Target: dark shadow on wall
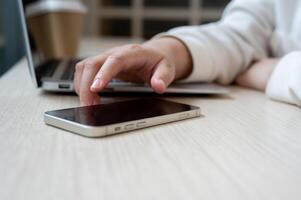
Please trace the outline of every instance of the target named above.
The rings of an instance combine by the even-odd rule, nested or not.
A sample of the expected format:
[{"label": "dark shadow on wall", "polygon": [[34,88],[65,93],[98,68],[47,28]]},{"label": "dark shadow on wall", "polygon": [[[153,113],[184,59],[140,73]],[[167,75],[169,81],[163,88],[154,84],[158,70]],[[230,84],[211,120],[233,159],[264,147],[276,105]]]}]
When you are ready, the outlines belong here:
[{"label": "dark shadow on wall", "polygon": [[0,13],[1,17],[0,17],[2,28],[4,39],[4,45],[0,49],[0,76],[4,73],[10,68],[19,60],[24,56],[24,47],[21,30],[19,13],[18,11],[17,0],[1,0],[0,7]]},{"label": "dark shadow on wall", "polygon": [[3,38],[4,34],[4,23],[3,8],[3,4],[2,0],[0,0],[0,74],[1,76],[1,72],[4,65],[4,36]]}]

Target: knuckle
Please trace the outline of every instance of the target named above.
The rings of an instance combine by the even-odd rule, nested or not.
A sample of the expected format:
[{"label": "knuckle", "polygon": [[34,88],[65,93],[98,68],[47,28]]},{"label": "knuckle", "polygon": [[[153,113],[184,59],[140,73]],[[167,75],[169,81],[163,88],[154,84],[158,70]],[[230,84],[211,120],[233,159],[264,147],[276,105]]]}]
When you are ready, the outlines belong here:
[{"label": "knuckle", "polygon": [[87,60],[86,60],[84,64],[84,68],[89,69],[87,70],[92,69],[98,64],[94,61],[95,60],[89,59]]},{"label": "knuckle", "polygon": [[80,62],[76,64],[75,67],[75,71],[77,72],[82,70],[83,68],[83,62]]},{"label": "knuckle", "polygon": [[120,55],[110,55],[108,58],[109,61],[110,59],[110,62],[118,64],[123,65],[125,61],[124,62],[124,57]]},{"label": "knuckle", "polygon": [[142,50],[142,46],[138,44],[131,44],[127,46],[128,50],[136,52],[138,52]]}]

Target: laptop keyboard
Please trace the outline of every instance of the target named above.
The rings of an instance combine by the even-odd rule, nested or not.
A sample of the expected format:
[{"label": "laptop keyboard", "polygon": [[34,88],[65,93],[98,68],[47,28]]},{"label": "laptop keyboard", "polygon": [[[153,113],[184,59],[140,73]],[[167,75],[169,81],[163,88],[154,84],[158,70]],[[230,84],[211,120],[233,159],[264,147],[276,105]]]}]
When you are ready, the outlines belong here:
[{"label": "laptop keyboard", "polygon": [[57,69],[57,68],[59,65],[60,61],[58,60],[51,60],[36,68],[36,72],[39,77],[41,78],[42,76],[45,77],[52,77]]},{"label": "laptop keyboard", "polygon": [[80,59],[71,59],[73,60],[69,60],[67,66],[63,74],[62,75],[61,79],[64,80],[73,80],[74,78],[75,67],[76,63],[80,61]]}]

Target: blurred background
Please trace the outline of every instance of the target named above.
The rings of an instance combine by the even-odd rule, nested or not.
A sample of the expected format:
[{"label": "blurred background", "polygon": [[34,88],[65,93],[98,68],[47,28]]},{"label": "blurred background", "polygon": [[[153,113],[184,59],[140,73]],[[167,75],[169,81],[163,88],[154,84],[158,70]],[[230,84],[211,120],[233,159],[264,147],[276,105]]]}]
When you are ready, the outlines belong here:
[{"label": "blurred background", "polygon": [[[167,30],[174,27],[186,25],[198,25],[213,22],[219,20],[225,7],[230,0],[82,0],[89,10],[86,16],[85,20],[83,33],[84,37],[121,37],[142,39],[148,39],[156,34]],[[8,70],[17,61],[24,56],[24,50],[18,13],[17,0],[0,0],[0,76]]]}]

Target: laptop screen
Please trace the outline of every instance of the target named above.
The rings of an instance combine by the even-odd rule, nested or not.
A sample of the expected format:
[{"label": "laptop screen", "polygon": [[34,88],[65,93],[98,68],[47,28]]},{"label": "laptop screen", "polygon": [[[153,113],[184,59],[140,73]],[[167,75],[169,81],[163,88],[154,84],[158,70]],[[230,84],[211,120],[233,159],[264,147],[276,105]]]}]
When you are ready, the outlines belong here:
[{"label": "laptop screen", "polygon": [[25,15],[26,11],[26,7],[31,4],[36,2],[39,0],[20,0],[21,4],[20,2],[21,9],[23,9],[23,13],[21,13],[21,17],[25,20],[25,26],[26,26],[23,33],[25,38],[27,39],[28,43],[27,48],[28,46],[27,51],[31,51],[29,52],[27,52],[27,56],[30,61],[29,60],[29,64],[31,69],[31,74],[35,80],[37,82],[36,71],[35,67],[36,68],[41,65],[41,63],[45,62],[46,61],[43,57],[41,52],[40,54],[37,49],[37,46],[34,40],[32,35],[29,30],[28,23],[27,19]]},{"label": "laptop screen", "polygon": [[23,28],[27,46],[27,54],[32,75],[35,79],[39,87],[41,83],[40,80],[42,76],[51,72],[53,67],[58,65],[59,61],[63,59],[68,59],[76,57],[77,53],[78,45],[80,38],[82,19],[83,14],[85,13],[85,9],[80,3],[71,1],[51,0],[52,1],[30,0],[19,0],[19,3],[23,12],[21,12],[21,16],[23,19]]}]

